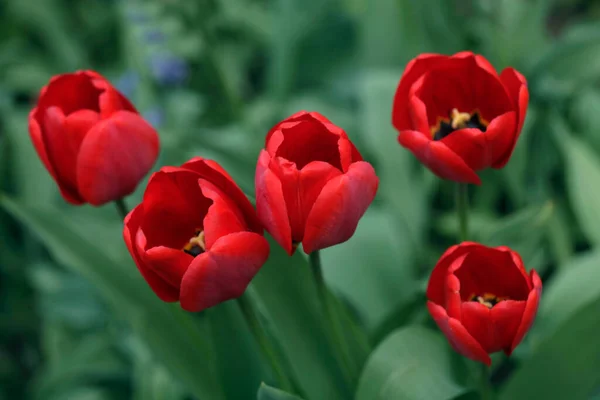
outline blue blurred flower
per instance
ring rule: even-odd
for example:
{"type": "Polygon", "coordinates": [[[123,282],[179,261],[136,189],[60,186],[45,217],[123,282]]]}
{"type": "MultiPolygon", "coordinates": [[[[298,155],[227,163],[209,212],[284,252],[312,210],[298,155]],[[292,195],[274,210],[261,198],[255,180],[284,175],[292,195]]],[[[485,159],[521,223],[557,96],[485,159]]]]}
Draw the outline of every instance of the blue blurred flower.
{"type": "Polygon", "coordinates": [[[130,98],[134,93],[136,89],[139,84],[140,80],[139,74],[135,71],[129,70],[120,76],[116,82],[115,81],[115,86],[125,97],[130,98]]]}
{"type": "Polygon", "coordinates": [[[143,34],[144,41],[148,43],[160,43],[164,42],[165,38],[165,34],[161,31],[155,28],[153,28],[145,31],[143,34]]]}
{"type": "Polygon", "coordinates": [[[145,23],[149,21],[149,17],[148,17],[147,13],[146,13],[139,9],[131,9],[126,12],[126,17],[129,21],[134,23],[139,24],[145,23]]]}
{"type": "Polygon", "coordinates": [[[164,110],[158,106],[156,106],[142,113],[142,115],[146,121],[148,121],[156,130],[164,123],[165,117],[164,110]]]}
{"type": "Polygon", "coordinates": [[[187,77],[189,73],[189,68],[187,62],[181,58],[171,54],[156,54],[150,57],[150,68],[153,76],[160,84],[167,85],[176,85],[183,82],[187,77]]]}

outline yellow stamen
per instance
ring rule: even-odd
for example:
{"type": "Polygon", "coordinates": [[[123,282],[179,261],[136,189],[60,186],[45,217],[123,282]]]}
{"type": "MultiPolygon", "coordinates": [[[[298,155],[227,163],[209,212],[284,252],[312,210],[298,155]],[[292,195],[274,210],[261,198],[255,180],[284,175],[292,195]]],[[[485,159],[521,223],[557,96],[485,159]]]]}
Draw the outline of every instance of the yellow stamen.
{"type": "Polygon", "coordinates": [[[194,247],[197,246],[202,249],[202,252],[206,250],[205,240],[205,236],[203,231],[199,231],[196,236],[190,238],[189,242],[184,246],[183,250],[186,251],[191,252],[194,247]]]}
{"type": "Polygon", "coordinates": [[[453,129],[460,129],[465,128],[467,123],[469,122],[471,118],[471,114],[463,112],[459,112],[458,109],[454,108],[451,112],[451,125],[453,129]]]}

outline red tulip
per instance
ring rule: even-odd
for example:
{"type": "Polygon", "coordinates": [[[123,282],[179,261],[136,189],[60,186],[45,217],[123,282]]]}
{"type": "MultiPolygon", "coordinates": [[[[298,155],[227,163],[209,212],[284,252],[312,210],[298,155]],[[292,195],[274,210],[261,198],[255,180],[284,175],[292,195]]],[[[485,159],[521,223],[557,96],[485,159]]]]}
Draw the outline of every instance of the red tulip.
{"type": "Polygon", "coordinates": [[[450,56],[435,54],[422,54],[407,65],[394,97],[392,123],[400,133],[398,139],[401,145],[409,149],[424,165],[441,178],[467,183],[480,184],[480,179],[475,172],[489,167],[502,168],[509,160],[521,131],[526,113],[529,95],[525,78],[513,68],[505,68],[499,76],[491,64],[483,57],[469,52],[463,52],[450,56]]]}
{"type": "Polygon", "coordinates": [[[346,241],[353,235],[359,220],[375,197],[378,185],[378,179],[372,166],[363,160],[360,154],[342,129],[334,125],[319,113],[302,111],[279,123],[270,130],[266,138],[266,149],[260,152],[255,179],[257,212],[262,223],[280,245],[291,255],[301,242],[306,253],[321,249],[346,241]]]}
{"type": "Polygon", "coordinates": [[[156,160],[159,148],[159,139],[154,129],[142,119],[132,104],[103,77],[92,71],[80,71],[75,73],[56,75],[41,91],[37,106],[29,113],[29,132],[36,150],[44,165],[56,182],[65,200],[73,204],[89,203],[97,206],[123,197],[133,192],[141,179],[147,174],[156,160]]]}
{"type": "Polygon", "coordinates": [[[141,204],[134,208],[125,218],[124,237],[127,246],[140,272],[158,297],[167,302],[179,301],[183,309],[195,312],[211,307],[227,300],[241,296],[252,279],[268,258],[269,246],[262,234],[262,228],[251,204],[229,175],[214,161],[195,158],[179,167],[165,167],[151,176],[141,204]]]}
{"type": "Polygon", "coordinates": [[[528,275],[518,254],[507,247],[490,248],[477,243],[465,242],[449,249],[443,254],[432,272],[427,289],[428,307],[430,313],[455,350],[468,358],[490,365],[491,360],[488,354],[502,350],[508,355],[515,349],[531,326],[537,311],[542,289],[542,283],[538,275],[534,270],[528,275]]]}

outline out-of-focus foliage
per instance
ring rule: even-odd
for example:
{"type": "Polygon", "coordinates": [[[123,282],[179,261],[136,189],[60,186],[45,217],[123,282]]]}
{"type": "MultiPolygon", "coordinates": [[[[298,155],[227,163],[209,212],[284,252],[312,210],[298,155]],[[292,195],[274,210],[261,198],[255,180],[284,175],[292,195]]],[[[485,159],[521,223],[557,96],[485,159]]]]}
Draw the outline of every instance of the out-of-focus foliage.
{"type": "MultiPolygon", "coordinates": [[[[425,312],[424,282],[440,253],[455,241],[457,226],[453,213],[452,185],[435,178],[398,145],[391,123],[391,99],[406,62],[421,52],[451,53],[467,49],[484,54],[499,69],[512,65],[528,78],[531,97],[527,121],[513,157],[505,169],[484,171],[481,187],[471,188],[472,238],[488,245],[509,245],[521,253],[528,268],[537,268],[545,284],[537,323],[510,360],[500,356],[494,359],[493,383],[503,399],[592,399],[600,392],[600,257],[600,14],[600,3],[589,0],[90,0],[3,0],[0,4],[0,362],[0,399],[134,399],[138,400],[245,399],[293,399],[276,389],[272,371],[265,365],[235,302],[227,303],[194,316],[157,300],[138,274],[123,245],[119,218],[113,207],[68,207],[36,156],[27,134],[27,116],[40,89],[53,74],[92,68],[108,77],[161,133],[162,149],[158,165],[180,164],[196,154],[218,160],[248,194],[253,195],[254,166],[266,132],[275,122],[301,109],[319,111],[344,128],[366,158],[373,163],[382,182],[378,196],[351,241],[323,252],[325,279],[351,315],[345,321],[348,330],[357,322],[367,330],[369,339],[355,346],[356,386],[341,390],[333,356],[324,339],[322,320],[306,261],[299,253],[291,259],[272,244],[272,257],[249,288],[270,333],[306,399],[401,399],[469,397],[474,384],[468,378],[471,365],[451,351],[425,312]]],[[[127,200],[130,207],[140,198],[144,185],[127,200]]]]}

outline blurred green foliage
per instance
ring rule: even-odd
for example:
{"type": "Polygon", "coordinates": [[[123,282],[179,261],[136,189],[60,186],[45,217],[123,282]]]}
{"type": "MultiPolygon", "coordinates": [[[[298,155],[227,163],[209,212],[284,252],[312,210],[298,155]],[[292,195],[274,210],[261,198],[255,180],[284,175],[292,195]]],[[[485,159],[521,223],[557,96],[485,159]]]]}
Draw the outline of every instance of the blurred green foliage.
{"type": "MultiPolygon", "coordinates": [[[[499,69],[512,65],[527,77],[531,94],[528,118],[514,155],[505,170],[482,172],[483,186],[471,189],[473,239],[489,245],[508,245],[520,251],[528,268],[537,268],[544,280],[544,293],[536,324],[511,359],[494,358],[493,383],[503,399],[596,399],[600,386],[600,251],[600,3],[588,0],[243,0],[4,0],[0,1],[0,259],[0,399],[151,399],[255,399],[261,381],[274,385],[272,372],[264,364],[235,303],[228,303],[194,316],[156,299],[137,272],[122,243],[120,222],[114,208],[68,207],[35,154],[27,133],[27,116],[39,90],[53,74],[91,68],[107,76],[161,132],[162,150],[158,165],[180,164],[195,154],[219,160],[248,194],[253,195],[254,166],[266,132],[275,122],[301,109],[320,111],[345,130],[381,178],[380,194],[349,242],[322,252],[326,279],[343,305],[349,306],[348,328],[356,321],[370,334],[366,347],[376,349],[366,360],[365,347],[356,345],[355,361],[364,368],[356,383],[356,399],[465,399],[472,395],[467,362],[450,350],[423,308],[425,279],[441,252],[455,241],[457,226],[453,213],[452,184],[437,180],[398,145],[391,123],[391,100],[405,64],[420,52],[451,53],[467,49],[483,54],[499,69]]],[[[322,317],[305,259],[299,254],[290,259],[273,244],[272,256],[249,289],[307,399],[349,399],[354,395],[338,390],[333,357],[323,338],[322,317]]],[[[258,392],[258,399],[292,398],[264,384],[258,392]]],[[[143,187],[127,200],[130,206],[140,199],[143,187]]]]}

